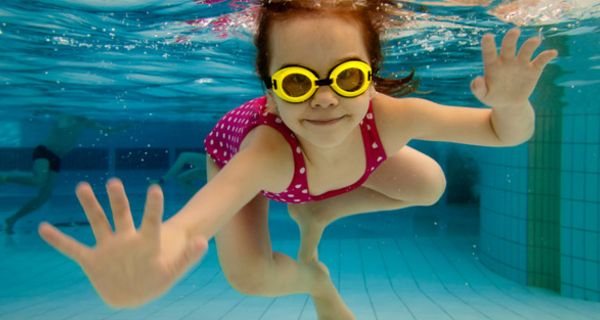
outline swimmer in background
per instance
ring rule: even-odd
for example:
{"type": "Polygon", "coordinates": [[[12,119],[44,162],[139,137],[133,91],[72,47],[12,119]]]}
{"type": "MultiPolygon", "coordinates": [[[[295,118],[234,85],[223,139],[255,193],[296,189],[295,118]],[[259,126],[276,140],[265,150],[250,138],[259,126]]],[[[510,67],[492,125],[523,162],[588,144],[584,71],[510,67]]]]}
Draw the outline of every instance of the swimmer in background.
{"type": "Polygon", "coordinates": [[[169,180],[173,179],[182,187],[187,191],[194,194],[199,189],[198,182],[205,179],[205,172],[202,167],[205,166],[206,160],[206,155],[198,152],[181,152],[178,156],[175,162],[163,176],[158,180],[151,181],[151,183],[156,183],[162,186],[169,180]]]}
{"type": "Polygon", "coordinates": [[[395,8],[391,1],[292,0],[288,1],[261,1],[256,37],[258,72],[266,87],[266,95],[248,102],[226,114],[205,140],[209,181],[170,219],[163,222],[163,193],[157,184],[149,187],[141,226],[136,230],[123,184],[116,178],[106,183],[115,225],[114,230],[88,183],[81,183],[75,191],[98,241],[93,249],[84,245],[44,222],[38,230],[44,240],[80,265],[102,299],[112,307],[136,307],[157,298],[169,290],[207,251],[207,239],[215,237],[219,260],[225,277],[236,290],[249,295],[273,297],[295,294],[310,294],[320,319],[355,319],[333,284],[326,266],[319,261],[317,247],[325,227],[336,220],[353,215],[418,206],[428,206],[437,202],[445,188],[445,175],[435,160],[406,145],[412,139],[440,141],[486,146],[514,146],[526,142],[534,132],[535,113],[529,99],[545,66],[558,54],[555,50],[546,50],[533,57],[542,40],[530,38],[518,49],[519,29],[507,31],[498,54],[493,34],[486,34],[482,40],[484,74],[471,81],[471,91],[488,109],[441,105],[421,98],[396,98],[389,94],[405,92],[408,79],[383,79],[377,76],[382,58],[379,36],[388,18],[387,8],[395,8]],[[301,242],[297,259],[273,251],[268,226],[268,199],[288,203],[289,212],[300,228],[301,242]]]}
{"type": "Polygon", "coordinates": [[[111,133],[124,129],[108,126],[104,126],[97,122],[82,116],[62,114],[59,114],[53,123],[52,127],[48,136],[44,141],[33,150],[32,163],[32,168],[31,172],[0,172],[0,185],[8,183],[34,187],[38,189],[37,195],[29,200],[19,209],[12,215],[5,219],[4,226],[4,231],[8,234],[14,233],[14,226],[17,221],[27,215],[35,211],[48,201],[52,195],[61,167],[61,161],[76,145],[77,141],[84,131],[88,129],[94,129],[102,131],[104,133],[111,133]]]}

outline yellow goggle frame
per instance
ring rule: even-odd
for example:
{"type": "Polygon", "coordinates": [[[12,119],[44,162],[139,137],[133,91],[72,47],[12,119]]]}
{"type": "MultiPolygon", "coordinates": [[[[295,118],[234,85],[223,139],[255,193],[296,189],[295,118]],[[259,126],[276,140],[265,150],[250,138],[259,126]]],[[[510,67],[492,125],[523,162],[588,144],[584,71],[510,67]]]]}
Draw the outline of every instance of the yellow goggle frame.
{"type": "Polygon", "coordinates": [[[332,68],[326,79],[319,79],[316,72],[308,68],[301,66],[287,66],[277,71],[270,77],[264,80],[267,88],[273,90],[274,93],[283,100],[292,103],[300,103],[309,100],[315,93],[320,86],[330,86],[334,92],[343,97],[351,98],[363,94],[368,88],[372,80],[372,70],[369,64],[360,60],[350,60],[341,63],[332,68]],[[340,77],[345,75],[345,72],[353,69],[359,72],[359,76],[354,83],[350,81],[350,88],[347,88],[340,77]],[[290,86],[295,87],[291,91],[290,86]],[[287,83],[291,83],[288,87],[287,83]]]}

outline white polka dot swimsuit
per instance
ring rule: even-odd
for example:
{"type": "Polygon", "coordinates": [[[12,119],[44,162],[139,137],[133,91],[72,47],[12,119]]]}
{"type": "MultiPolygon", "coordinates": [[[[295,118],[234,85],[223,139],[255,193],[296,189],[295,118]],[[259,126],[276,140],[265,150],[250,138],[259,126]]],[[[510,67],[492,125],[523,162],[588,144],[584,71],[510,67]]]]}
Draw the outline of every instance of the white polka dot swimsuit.
{"type": "Polygon", "coordinates": [[[251,130],[260,125],[266,125],[274,128],[280,132],[288,142],[294,152],[295,173],[291,182],[287,189],[280,193],[262,192],[267,198],[280,202],[291,203],[301,203],[321,200],[351,191],[362,185],[370,175],[386,158],[377,130],[371,103],[366,115],[360,123],[366,158],[366,171],[360,179],[351,185],[336,190],[332,190],[320,195],[311,195],[308,186],[305,162],[299,142],[292,131],[288,128],[278,116],[266,111],[266,97],[262,96],[247,102],[226,114],[216,125],[204,141],[206,153],[211,157],[220,168],[224,167],[233,156],[237,153],[244,138],[251,130]]]}

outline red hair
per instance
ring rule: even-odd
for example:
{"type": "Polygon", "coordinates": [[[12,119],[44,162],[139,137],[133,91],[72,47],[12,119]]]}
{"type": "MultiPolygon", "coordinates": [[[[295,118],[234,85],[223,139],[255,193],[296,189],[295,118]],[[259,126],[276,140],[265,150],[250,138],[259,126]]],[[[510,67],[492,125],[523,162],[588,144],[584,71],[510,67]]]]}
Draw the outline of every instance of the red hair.
{"type": "Polygon", "coordinates": [[[374,82],[376,90],[383,93],[399,96],[408,94],[416,90],[419,81],[413,79],[414,72],[410,73],[407,77],[399,79],[385,79],[377,76],[382,59],[380,34],[383,33],[385,27],[393,21],[394,13],[399,12],[392,0],[321,0],[261,0],[255,37],[254,42],[257,49],[256,68],[261,79],[265,79],[270,76],[269,67],[271,54],[269,48],[270,35],[273,22],[286,20],[297,16],[325,14],[333,15],[357,23],[362,31],[362,36],[374,76],[374,82]]]}

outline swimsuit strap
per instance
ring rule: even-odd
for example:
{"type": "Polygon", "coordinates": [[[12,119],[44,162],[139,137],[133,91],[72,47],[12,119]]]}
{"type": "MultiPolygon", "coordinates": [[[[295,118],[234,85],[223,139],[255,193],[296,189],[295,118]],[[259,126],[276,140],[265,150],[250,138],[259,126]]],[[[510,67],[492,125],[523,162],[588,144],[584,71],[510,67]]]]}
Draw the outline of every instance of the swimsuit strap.
{"type": "Polygon", "coordinates": [[[367,113],[361,122],[360,125],[363,136],[363,143],[365,150],[367,162],[366,170],[369,174],[377,168],[387,157],[376,126],[372,104],[371,102],[367,113]]]}
{"type": "Polygon", "coordinates": [[[309,201],[310,197],[308,193],[308,187],[306,175],[306,167],[303,155],[302,149],[296,136],[283,122],[280,117],[267,111],[266,110],[266,102],[261,111],[262,123],[274,128],[279,131],[289,144],[293,151],[294,167],[294,175],[287,189],[280,193],[275,193],[265,192],[266,195],[275,200],[286,202],[292,202],[299,203],[309,201]]]}

